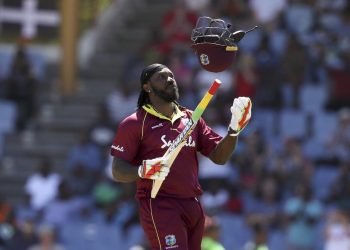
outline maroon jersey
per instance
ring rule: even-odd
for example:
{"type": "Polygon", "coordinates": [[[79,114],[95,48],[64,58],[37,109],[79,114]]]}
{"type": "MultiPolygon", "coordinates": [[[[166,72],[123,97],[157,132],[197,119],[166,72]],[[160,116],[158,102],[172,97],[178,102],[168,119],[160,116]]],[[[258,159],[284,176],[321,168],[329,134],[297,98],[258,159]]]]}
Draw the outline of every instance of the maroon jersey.
{"type": "MultiPolygon", "coordinates": [[[[157,112],[150,106],[145,106],[131,115],[124,119],[119,126],[111,148],[111,152],[112,156],[122,159],[137,167],[142,164],[143,160],[151,159],[163,156],[176,137],[184,128],[193,111],[183,108],[177,108],[177,112],[172,119],[168,118],[157,112]]],[[[209,155],[222,138],[209,127],[201,117],[192,133],[188,138],[185,145],[173,163],[170,170],[159,191],[158,196],[163,196],[183,198],[195,197],[202,194],[202,191],[198,179],[198,164],[197,151],[201,153],[205,156],[209,155]]],[[[137,193],[137,198],[150,197],[153,180],[139,178],[137,181],[137,193]]]]}

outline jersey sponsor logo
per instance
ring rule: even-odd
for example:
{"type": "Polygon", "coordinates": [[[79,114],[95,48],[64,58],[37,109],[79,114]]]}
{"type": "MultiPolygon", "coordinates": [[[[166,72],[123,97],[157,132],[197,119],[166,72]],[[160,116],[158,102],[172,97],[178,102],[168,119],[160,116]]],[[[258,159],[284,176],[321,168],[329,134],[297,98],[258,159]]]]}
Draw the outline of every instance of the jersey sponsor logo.
{"type": "MultiPolygon", "coordinates": [[[[161,147],[162,149],[164,148],[171,147],[175,142],[176,144],[175,140],[168,140],[166,139],[166,135],[162,135],[161,138],[162,143],[163,143],[161,147]]],[[[184,146],[191,147],[195,147],[196,145],[195,141],[193,140],[192,136],[189,136],[186,141],[184,146]]]]}
{"type": "Polygon", "coordinates": [[[163,125],[163,123],[160,123],[156,125],[151,127],[152,130],[156,128],[162,127],[163,125]]]}
{"type": "Polygon", "coordinates": [[[176,245],[176,239],[175,235],[166,235],[165,237],[165,241],[166,245],[165,249],[170,249],[177,248],[180,246],[176,245]]]}
{"type": "Polygon", "coordinates": [[[110,147],[113,147],[111,148],[121,152],[124,152],[124,147],[122,146],[116,145],[118,146],[113,145],[110,147]]]}

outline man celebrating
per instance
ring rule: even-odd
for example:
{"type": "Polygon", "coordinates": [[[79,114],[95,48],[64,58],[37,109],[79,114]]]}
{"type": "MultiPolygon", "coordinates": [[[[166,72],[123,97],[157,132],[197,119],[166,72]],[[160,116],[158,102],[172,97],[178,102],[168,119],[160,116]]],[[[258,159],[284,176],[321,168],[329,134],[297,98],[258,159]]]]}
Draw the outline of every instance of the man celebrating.
{"type": "Polygon", "coordinates": [[[172,165],[171,171],[162,156],[177,136],[183,130],[186,123],[191,117],[192,111],[180,106],[177,101],[179,97],[178,88],[173,74],[169,68],[161,64],[151,64],[142,71],[140,79],[141,83],[141,89],[136,112],[125,118],[120,124],[111,148],[111,153],[114,158],[112,167],[114,180],[122,182],[132,182],[136,181],[137,189],[136,197],[139,203],[139,211],[141,224],[153,249],[181,249],[200,250],[205,218],[201,205],[198,198],[202,193],[198,178],[198,165],[197,152],[199,152],[217,164],[225,164],[229,159],[235,148],[238,136],[250,120],[251,114],[251,100],[246,97],[235,98],[230,110],[232,115],[227,135],[222,138],[209,127],[201,117],[199,121],[172,165]],[[151,199],[151,192],[153,180],[165,180],[156,198],[151,199]]]}

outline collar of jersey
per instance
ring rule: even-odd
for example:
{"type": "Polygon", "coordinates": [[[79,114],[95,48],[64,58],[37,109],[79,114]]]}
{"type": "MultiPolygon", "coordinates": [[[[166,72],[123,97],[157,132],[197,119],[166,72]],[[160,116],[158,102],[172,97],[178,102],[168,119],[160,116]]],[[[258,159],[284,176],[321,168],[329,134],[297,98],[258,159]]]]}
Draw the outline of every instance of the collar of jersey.
{"type": "Polygon", "coordinates": [[[161,119],[164,119],[170,121],[172,123],[174,123],[176,120],[185,115],[185,113],[180,110],[178,106],[179,105],[175,105],[175,112],[171,118],[167,117],[160,113],[156,111],[153,107],[154,106],[148,105],[143,105],[142,108],[147,112],[161,119]]]}

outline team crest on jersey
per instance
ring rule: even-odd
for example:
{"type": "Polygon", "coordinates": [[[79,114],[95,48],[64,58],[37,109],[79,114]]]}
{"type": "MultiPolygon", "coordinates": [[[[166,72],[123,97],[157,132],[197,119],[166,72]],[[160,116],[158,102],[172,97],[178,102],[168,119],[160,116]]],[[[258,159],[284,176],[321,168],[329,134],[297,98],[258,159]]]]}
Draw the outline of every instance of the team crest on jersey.
{"type": "Polygon", "coordinates": [[[175,235],[169,235],[165,236],[165,242],[168,247],[165,249],[169,249],[169,247],[172,248],[178,247],[179,246],[175,245],[176,243],[176,239],[175,235]]]}
{"type": "Polygon", "coordinates": [[[200,58],[200,61],[202,65],[207,65],[211,62],[209,62],[209,58],[208,55],[204,54],[201,54],[199,58],[200,58]]]}

